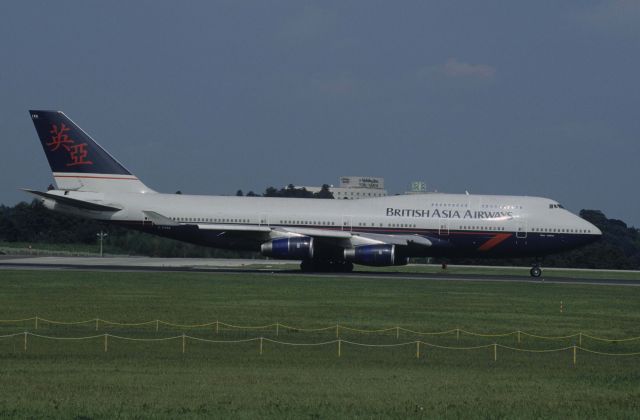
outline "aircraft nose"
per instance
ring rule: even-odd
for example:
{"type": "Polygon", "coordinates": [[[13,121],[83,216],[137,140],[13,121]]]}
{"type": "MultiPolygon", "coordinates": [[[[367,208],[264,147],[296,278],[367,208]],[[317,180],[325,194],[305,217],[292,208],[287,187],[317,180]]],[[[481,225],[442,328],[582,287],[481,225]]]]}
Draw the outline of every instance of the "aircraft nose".
{"type": "Polygon", "coordinates": [[[592,229],[593,234],[598,236],[602,236],[602,232],[599,228],[592,224],[591,223],[592,229]]]}
{"type": "Polygon", "coordinates": [[[590,241],[588,242],[594,242],[598,240],[602,237],[602,231],[597,227],[593,224],[585,220],[582,220],[583,228],[583,230],[586,230],[590,236],[589,235],[590,241]]]}
{"type": "Polygon", "coordinates": [[[582,223],[584,226],[583,230],[584,229],[588,231],[591,234],[595,236],[600,236],[602,235],[602,231],[600,229],[590,222],[586,220],[582,219],[582,223]]]}

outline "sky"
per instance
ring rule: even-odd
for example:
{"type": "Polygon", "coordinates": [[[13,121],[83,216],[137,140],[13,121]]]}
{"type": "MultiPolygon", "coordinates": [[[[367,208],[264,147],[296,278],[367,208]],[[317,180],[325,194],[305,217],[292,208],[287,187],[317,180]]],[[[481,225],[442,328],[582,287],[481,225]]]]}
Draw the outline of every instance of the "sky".
{"type": "Polygon", "coordinates": [[[13,1],[0,2],[0,144],[0,203],[10,205],[32,198],[18,188],[46,188],[53,179],[29,116],[28,109],[57,109],[68,115],[149,187],[162,192],[233,195],[237,190],[263,192],[267,186],[338,184],[339,175],[383,176],[389,193],[404,192],[414,180],[426,181],[427,190],[456,193],[550,196],[576,213],[582,208],[602,210],[606,215],[640,227],[640,195],[637,190],[640,159],[640,1],[300,1],[13,1]]]}

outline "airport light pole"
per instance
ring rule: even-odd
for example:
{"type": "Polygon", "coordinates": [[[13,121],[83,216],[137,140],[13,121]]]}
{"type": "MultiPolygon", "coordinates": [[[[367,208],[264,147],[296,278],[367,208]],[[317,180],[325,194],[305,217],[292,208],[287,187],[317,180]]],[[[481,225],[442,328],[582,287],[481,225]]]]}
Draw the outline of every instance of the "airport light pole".
{"type": "Polygon", "coordinates": [[[99,231],[101,232],[97,234],[98,239],[99,237],[100,247],[100,257],[103,257],[103,242],[104,238],[108,236],[108,234],[102,231],[99,231]]]}

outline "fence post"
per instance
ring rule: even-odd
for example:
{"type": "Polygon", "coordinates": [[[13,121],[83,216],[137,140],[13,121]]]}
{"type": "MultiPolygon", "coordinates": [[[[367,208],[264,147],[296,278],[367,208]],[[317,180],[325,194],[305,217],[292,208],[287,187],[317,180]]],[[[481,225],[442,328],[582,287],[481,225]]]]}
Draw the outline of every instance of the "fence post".
{"type": "Polygon", "coordinates": [[[216,320],[216,331],[215,329],[216,335],[219,333],[219,322],[220,321],[216,320]]]}
{"type": "Polygon", "coordinates": [[[96,321],[95,330],[98,331],[99,327],[99,319],[97,318],[94,320],[96,321]]]}
{"type": "Polygon", "coordinates": [[[156,332],[160,331],[159,330],[159,321],[160,320],[156,319],[156,332]]]}
{"type": "Polygon", "coordinates": [[[279,336],[279,322],[277,322],[276,325],[276,336],[279,336]]]}
{"type": "Polygon", "coordinates": [[[339,339],[338,342],[338,357],[341,357],[341,341],[343,341],[339,339]]]}
{"type": "Polygon", "coordinates": [[[36,314],[35,321],[35,330],[39,329],[38,328],[38,317],[36,314]]]}
{"type": "Polygon", "coordinates": [[[26,353],[27,349],[27,336],[28,334],[25,330],[24,335],[24,350],[26,353]]]}
{"type": "Polygon", "coordinates": [[[416,358],[418,358],[419,360],[420,354],[420,341],[416,341],[416,358]]]}
{"type": "Polygon", "coordinates": [[[497,361],[497,345],[495,342],[493,346],[494,348],[494,362],[497,361]]]}
{"type": "Polygon", "coordinates": [[[574,344],[573,349],[573,364],[575,368],[576,362],[576,358],[577,348],[574,344]]]}
{"type": "Polygon", "coordinates": [[[108,335],[106,332],[104,335],[104,352],[107,352],[108,350],[108,335]]]}
{"type": "Polygon", "coordinates": [[[396,338],[398,341],[399,337],[399,326],[397,326],[396,329],[396,338]]]}
{"type": "Polygon", "coordinates": [[[186,350],[186,337],[185,333],[183,333],[182,338],[182,353],[184,354],[186,350]]]}
{"type": "Polygon", "coordinates": [[[456,328],[456,338],[459,342],[460,329],[458,328],[456,328]]]}
{"type": "Polygon", "coordinates": [[[263,337],[260,337],[260,343],[259,354],[262,355],[263,353],[263,337]]]}
{"type": "Polygon", "coordinates": [[[517,333],[517,341],[519,345],[521,342],[521,337],[520,330],[518,330],[517,333]]]}

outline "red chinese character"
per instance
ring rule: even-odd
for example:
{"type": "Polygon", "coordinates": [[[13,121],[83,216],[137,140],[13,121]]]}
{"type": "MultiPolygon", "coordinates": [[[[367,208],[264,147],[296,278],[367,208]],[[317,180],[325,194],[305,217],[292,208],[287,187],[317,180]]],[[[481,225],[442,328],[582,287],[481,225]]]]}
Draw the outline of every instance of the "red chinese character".
{"type": "Polygon", "coordinates": [[[70,130],[63,122],[59,129],[57,125],[53,124],[50,132],[52,135],[50,143],[46,143],[47,146],[52,146],[51,151],[56,151],[62,146],[65,150],[70,151],[71,146],[70,148],[69,144],[74,144],[74,141],[66,134],[64,134],[70,130]]]}
{"type": "Polygon", "coordinates": [[[89,165],[92,165],[94,162],[86,160],[88,153],[86,149],[86,143],[82,143],[69,147],[70,157],[72,161],[65,166],[89,165]]]}

